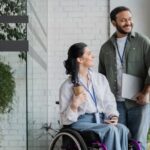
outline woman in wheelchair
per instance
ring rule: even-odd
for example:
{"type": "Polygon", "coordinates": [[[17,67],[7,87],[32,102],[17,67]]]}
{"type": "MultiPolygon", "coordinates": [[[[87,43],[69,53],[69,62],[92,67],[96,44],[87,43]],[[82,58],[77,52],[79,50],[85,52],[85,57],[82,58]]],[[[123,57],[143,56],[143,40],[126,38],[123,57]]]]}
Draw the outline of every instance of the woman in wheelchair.
{"type": "Polygon", "coordinates": [[[118,123],[119,114],[116,107],[116,103],[115,98],[111,91],[107,80],[104,75],[95,72],[90,69],[94,65],[93,60],[94,57],[92,53],[85,43],[76,43],[70,47],[68,53],[68,57],[66,61],[64,61],[64,65],[66,69],[66,72],[69,76],[67,80],[61,85],[60,90],[59,99],[60,109],[61,121],[63,125],[69,125],[69,127],[75,129],[79,131],[92,131],[96,133],[99,137],[101,141],[106,145],[108,150],[128,150],[128,136],[129,130],[123,125],[118,123]]]}

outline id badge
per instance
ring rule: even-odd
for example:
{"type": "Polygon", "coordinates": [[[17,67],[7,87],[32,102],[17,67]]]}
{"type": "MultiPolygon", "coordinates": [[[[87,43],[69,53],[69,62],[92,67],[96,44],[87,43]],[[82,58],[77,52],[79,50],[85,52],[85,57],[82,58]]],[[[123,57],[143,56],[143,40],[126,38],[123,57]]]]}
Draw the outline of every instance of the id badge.
{"type": "Polygon", "coordinates": [[[99,112],[96,112],[95,115],[95,119],[97,124],[100,124],[100,117],[99,112]]]}

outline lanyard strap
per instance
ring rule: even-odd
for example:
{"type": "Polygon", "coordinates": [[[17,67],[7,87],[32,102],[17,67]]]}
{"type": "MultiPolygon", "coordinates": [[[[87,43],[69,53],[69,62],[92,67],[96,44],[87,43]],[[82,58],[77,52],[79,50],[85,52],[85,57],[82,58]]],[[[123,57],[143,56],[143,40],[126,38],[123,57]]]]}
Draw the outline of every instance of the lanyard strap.
{"type": "Polygon", "coordinates": [[[119,51],[119,48],[117,42],[116,40],[116,43],[117,50],[120,60],[121,64],[123,65],[124,62],[123,61],[126,47],[127,43],[127,38],[124,46],[123,54],[121,58],[121,55],[119,51]]]}
{"type": "Polygon", "coordinates": [[[85,89],[90,95],[95,105],[97,111],[98,111],[97,102],[95,93],[94,88],[92,83],[92,89],[93,95],[88,88],[83,84],[84,83],[80,81],[80,82],[85,89]]]}

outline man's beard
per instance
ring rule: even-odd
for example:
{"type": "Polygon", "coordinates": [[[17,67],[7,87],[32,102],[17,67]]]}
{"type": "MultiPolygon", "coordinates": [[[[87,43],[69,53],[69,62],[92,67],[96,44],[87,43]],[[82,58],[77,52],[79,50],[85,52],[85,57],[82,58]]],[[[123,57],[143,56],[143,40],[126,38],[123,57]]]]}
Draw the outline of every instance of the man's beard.
{"type": "Polygon", "coordinates": [[[131,26],[131,31],[129,32],[123,31],[125,30],[121,29],[127,26],[123,26],[122,28],[118,25],[116,24],[117,31],[121,33],[122,34],[127,34],[131,33],[133,26],[133,24],[129,25],[131,26]]]}

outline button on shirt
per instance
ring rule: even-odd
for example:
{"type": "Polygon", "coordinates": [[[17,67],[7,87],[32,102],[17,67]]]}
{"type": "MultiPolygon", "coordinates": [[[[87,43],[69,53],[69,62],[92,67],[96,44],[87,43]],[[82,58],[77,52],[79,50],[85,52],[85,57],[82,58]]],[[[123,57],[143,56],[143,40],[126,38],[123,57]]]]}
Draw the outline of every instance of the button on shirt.
{"type": "MultiPolygon", "coordinates": [[[[77,121],[79,116],[84,114],[87,113],[95,113],[96,111],[96,107],[94,102],[91,97],[89,93],[85,90],[86,96],[87,94],[86,101],[80,105],[77,112],[73,112],[70,107],[72,100],[73,94],[73,85],[71,81],[71,78],[69,78],[61,85],[59,95],[60,109],[61,121],[63,125],[67,125],[72,124],[72,123],[77,121]]],[[[97,107],[99,112],[101,113],[101,112],[105,113],[106,117],[113,115],[119,116],[116,106],[115,98],[111,91],[107,80],[104,75],[90,71],[90,81],[88,87],[91,92],[92,90],[92,86],[93,86],[97,102],[97,107]]]]}

